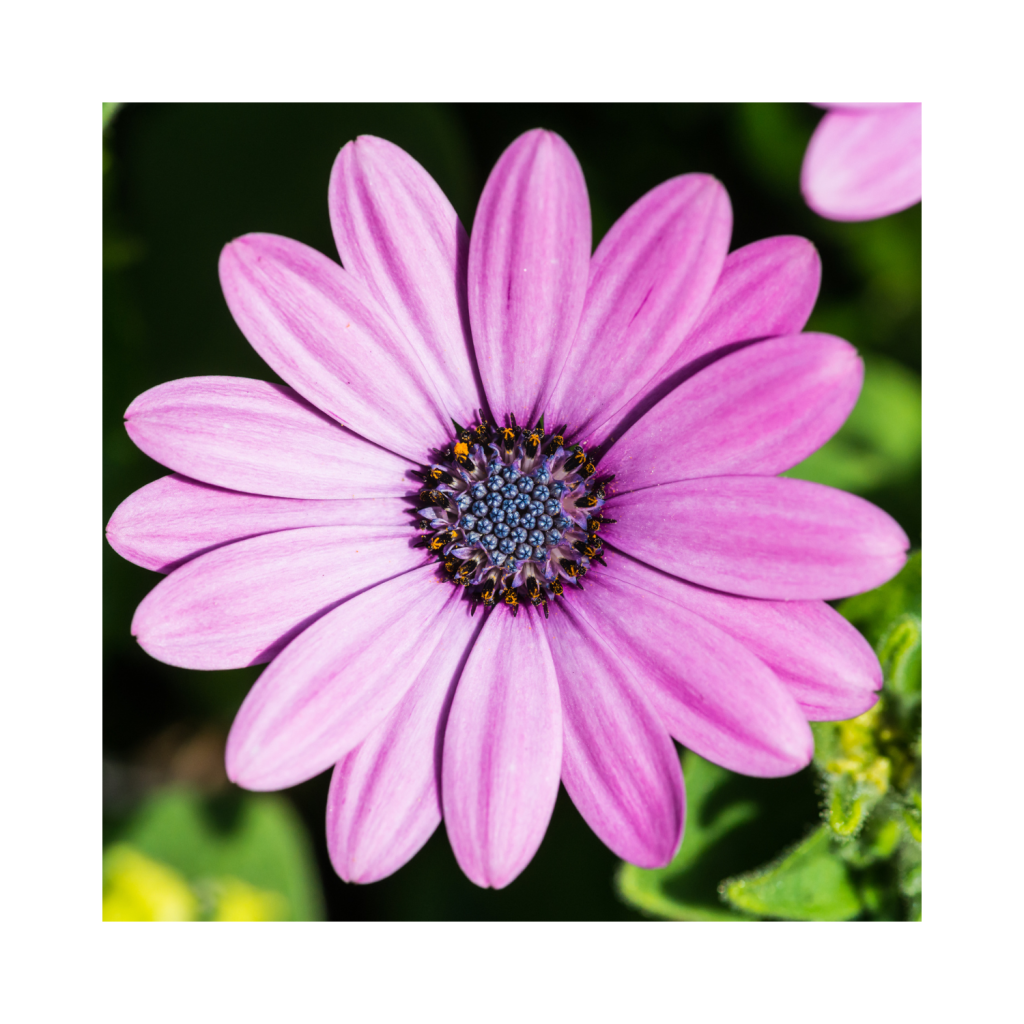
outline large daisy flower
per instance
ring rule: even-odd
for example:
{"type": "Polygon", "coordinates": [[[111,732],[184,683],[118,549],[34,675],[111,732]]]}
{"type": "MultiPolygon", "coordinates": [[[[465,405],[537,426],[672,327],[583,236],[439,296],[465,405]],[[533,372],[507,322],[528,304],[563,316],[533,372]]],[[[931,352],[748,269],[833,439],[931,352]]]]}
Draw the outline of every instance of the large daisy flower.
{"type": "Polygon", "coordinates": [[[561,781],[588,824],[617,855],[642,867],[665,865],[680,845],[685,789],[673,738],[714,762],[753,776],[785,776],[809,763],[813,745],[808,720],[847,718],[871,707],[882,678],[864,639],[824,602],[880,585],[902,567],[908,540],[892,518],[860,497],[779,475],[821,446],[841,425],[858,398],[863,367],[851,345],[831,335],[800,333],[818,293],[818,254],[802,238],[773,237],[728,253],[732,211],[722,184],[700,173],[672,178],[637,200],[592,253],[588,195],[576,156],[559,136],[539,129],[519,137],[498,160],[482,194],[470,239],[437,184],[411,156],[381,138],[361,137],[342,148],[331,173],[328,206],[342,265],[290,238],[252,233],[226,245],[219,266],[224,295],[241,332],[286,385],[223,376],[164,383],[139,396],[126,412],[128,434],[143,451],[174,471],[128,497],[108,524],[110,544],[132,562],[167,574],[138,607],[131,630],[150,655],[173,665],[214,670],[269,663],[242,705],[227,740],[228,776],[253,791],[290,787],[334,766],[326,817],[329,854],[342,879],[365,883],[390,875],[416,853],[443,819],[457,860],[472,882],[500,889],[522,872],[543,839],[561,781]]]}

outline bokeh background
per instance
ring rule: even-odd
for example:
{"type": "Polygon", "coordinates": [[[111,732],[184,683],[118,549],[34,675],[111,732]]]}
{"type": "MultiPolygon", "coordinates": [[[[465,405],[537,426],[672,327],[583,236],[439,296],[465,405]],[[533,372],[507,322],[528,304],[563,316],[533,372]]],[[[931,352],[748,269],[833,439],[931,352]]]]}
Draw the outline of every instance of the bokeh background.
{"type": "MultiPolygon", "coordinates": [[[[728,188],[734,210],[733,248],[773,234],[801,234],[815,243],[824,262],[821,295],[807,328],[834,333],[855,344],[867,363],[864,392],[847,425],[829,445],[791,473],[859,493],[891,513],[920,547],[920,420],[921,206],[871,223],[834,223],[812,214],[799,196],[799,165],[821,110],[799,104],[591,105],[134,105],[104,109],[104,523],[127,495],[167,472],[133,446],[123,428],[123,411],[140,392],[170,379],[208,374],[277,379],[242,338],[221,297],[216,268],[221,246],[247,231],[273,232],[299,239],[336,259],[326,205],[328,174],[340,146],[360,133],[382,136],[405,148],[435,177],[469,229],[487,173],[504,148],[521,132],[541,125],[562,134],[582,162],[591,200],[595,245],[628,205],[666,178],[692,171],[711,172],[728,188]]],[[[239,792],[223,775],[223,746],[232,717],[261,668],[207,674],[165,666],[146,655],[129,634],[133,609],[161,577],[124,561],[104,544],[104,867],[109,916],[143,916],[159,903],[165,916],[220,918],[638,920],[642,913],[620,896],[615,880],[620,864],[585,825],[563,790],[539,853],[518,879],[502,892],[480,890],[461,875],[442,825],[416,858],[390,878],[369,886],[346,885],[334,875],[328,860],[323,827],[329,773],[283,794],[256,796],[239,792]]],[[[711,867],[709,882],[758,866],[806,835],[819,819],[822,778],[810,768],[785,780],[724,780],[761,809],[711,867]]]]}

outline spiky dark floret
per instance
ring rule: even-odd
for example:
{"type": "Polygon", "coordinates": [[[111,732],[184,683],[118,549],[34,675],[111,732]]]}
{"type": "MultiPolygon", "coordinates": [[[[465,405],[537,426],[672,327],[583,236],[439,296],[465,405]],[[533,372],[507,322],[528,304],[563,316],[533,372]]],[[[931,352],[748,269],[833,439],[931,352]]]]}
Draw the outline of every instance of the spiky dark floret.
{"type": "Polygon", "coordinates": [[[565,470],[568,472],[574,472],[584,465],[586,458],[586,454],[581,445],[575,445],[572,449],[573,454],[565,461],[565,470]]]}
{"type": "Polygon", "coordinates": [[[418,497],[418,508],[421,509],[436,507],[449,511],[454,507],[448,495],[444,491],[437,489],[429,489],[421,491],[418,497]]]}
{"type": "Polygon", "coordinates": [[[556,429],[554,433],[548,436],[544,445],[544,454],[549,455],[553,454],[558,448],[565,446],[565,438],[564,433],[567,425],[563,425],[556,429]]]}

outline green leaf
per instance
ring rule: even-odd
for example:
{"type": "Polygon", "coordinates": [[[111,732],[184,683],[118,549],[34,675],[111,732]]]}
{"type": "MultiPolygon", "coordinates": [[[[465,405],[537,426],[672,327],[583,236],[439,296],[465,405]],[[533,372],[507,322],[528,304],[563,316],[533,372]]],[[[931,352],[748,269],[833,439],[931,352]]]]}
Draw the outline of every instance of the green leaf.
{"type": "Polygon", "coordinates": [[[681,848],[669,866],[658,869],[644,869],[623,863],[616,881],[621,898],[649,915],[678,920],[702,921],[751,920],[751,914],[723,905],[718,888],[720,878],[770,858],[780,847],[798,836],[816,815],[816,801],[808,772],[782,779],[758,779],[741,776],[702,759],[690,750],[684,752],[682,761],[687,793],[687,820],[681,848]]]}
{"type": "Polygon", "coordinates": [[[874,807],[889,791],[892,767],[891,760],[880,752],[876,736],[881,719],[881,703],[854,719],[836,723],[820,722],[812,723],[815,740],[814,761],[826,784],[824,799],[824,817],[835,836],[845,838],[853,837],[861,831],[874,807]]]}
{"type": "Polygon", "coordinates": [[[896,694],[906,702],[919,697],[921,676],[921,621],[918,615],[908,612],[894,620],[878,643],[877,650],[886,684],[887,692],[896,694]]]}
{"type": "Polygon", "coordinates": [[[839,773],[831,790],[830,798],[827,808],[827,817],[828,825],[836,835],[843,837],[854,836],[861,830],[878,799],[884,795],[888,780],[888,765],[883,762],[884,777],[873,786],[850,772],[839,773]]]}
{"type": "Polygon", "coordinates": [[[864,386],[857,404],[840,431],[819,450],[782,476],[813,481],[857,493],[870,492],[902,477],[915,467],[921,455],[921,384],[917,376],[897,363],[874,354],[864,354],[865,366],[864,386]]]}
{"type": "Polygon", "coordinates": [[[893,818],[883,818],[879,815],[869,837],[868,849],[872,855],[878,859],[887,859],[896,851],[901,837],[900,822],[893,818]]]}
{"type": "Polygon", "coordinates": [[[317,872],[310,845],[301,822],[285,798],[268,795],[253,795],[234,790],[220,798],[206,800],[188,789],[175,787],[154,793],[133,817],[119,838],[145,855],[175,869],[216,903],[225,893],[239,905],[247,899],[250,907],[263,906],[264,912],[294,920],[322,920],[323,912],[317,872]],[[284,903],[275,910],[267,894],[278,894],[284,903]],[[240,889],[234,882],[245,883],[259,892],[240,889]]]}
{"type": "Polygon", "coordinates": [[[722,882],[721,892],[735,908],[749,913],[791,920],[840,921],[851,919],[861,912],[862,905],[852,881],[846,863],[833,851],[828,829],[822,826],[772,866],[722,882]]]}

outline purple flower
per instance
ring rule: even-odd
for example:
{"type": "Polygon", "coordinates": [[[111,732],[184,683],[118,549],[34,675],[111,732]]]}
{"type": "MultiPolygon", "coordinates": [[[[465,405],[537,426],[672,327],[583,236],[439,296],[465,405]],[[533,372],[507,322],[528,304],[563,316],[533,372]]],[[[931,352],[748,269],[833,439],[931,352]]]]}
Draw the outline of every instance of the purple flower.
{"type": "Polygon", "coordinates": [[[922,129],[921,104],[819,104],[829,109],[812,136],[805,155],[801,177],[801,187],[808,205],[823,217],[841,221],[857,221],[873,219],[906,209],[921,200],[921,143],[922,129]]]}
{"type": "Polygon", "coordinates": [[[901,568],[908,539],[889,516],[857,496],[776,475],[801,461],[835,433],[857,400],[863,368],[851,345],[830,335],[800,333],[815,301],[821,268],[806,240],[777,236],[727,254],[732,216],[725,189],[705,174],[680,175],[651,190],[620,218],[591,257],[589,200],[580,166],[561,137],[538,129],[515,140],[489,175],[469,240],[448,201],[423,168],[392,143],[366,136],[344,146],[331,174],[328,206],[343,267],[295,240],[250,234],[225,246],[219,269],[227,303],[246,338],[288,386],[220,376],[174,381],[141,394],[126,411],[128,433],[143,451],[175,471],[128,497],[108,524],[111,545],[133,562],[168,574],[138,607],[131,630],[152,656],[187,668],[224,669],[270,662],[239,710],[226,747],[228,773],[239,785],[261,791],[293,786],[335,765],[327,812],[328,845],[335,868],[346,881],[370,882],[391,874],[414,855],[444,818],[457,861],[476,884],[503,888],[523,870],[543,839],[561,780],[586,821],[616,854],[640,866],[664,866],[678,847],[684,823],[684,783],[671,737],[730,769],[761,776],[789,775],[809,762],[813,745],[808,720],[855,716],[874,704],[882,675],[869,645],[823,601],[881,585],[901,568]]]}

